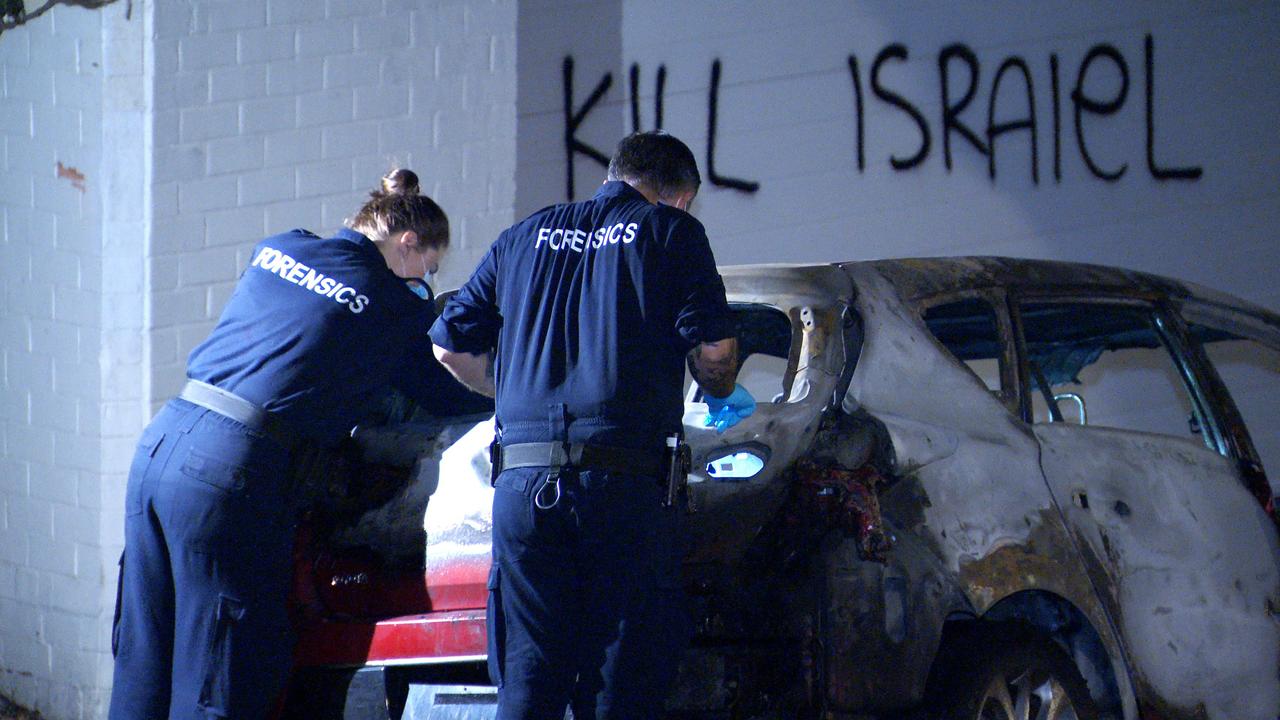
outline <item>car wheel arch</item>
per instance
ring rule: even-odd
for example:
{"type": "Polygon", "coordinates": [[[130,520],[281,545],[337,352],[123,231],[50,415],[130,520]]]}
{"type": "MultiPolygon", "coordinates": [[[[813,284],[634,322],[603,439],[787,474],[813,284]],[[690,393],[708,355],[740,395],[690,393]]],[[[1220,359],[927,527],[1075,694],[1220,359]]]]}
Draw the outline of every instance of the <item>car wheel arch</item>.
{"type": "Polygon", "coordinates": [[[1051,591],[1031,589],[1013,593],[993,603],[985,613],[953,613],[946,619],[928,683],[929,688],[937,688],[954,669],[964,664],[971,648],[997,640],[1031,634],[1053,642],[1069,656],[1084,679],[1095,702],[1101,710],[1115,717],[1129,716],[1123,709],[1134,706],[1126,668],[1119,666],[1102,635],[1086,613],[1065,597],[1051,591]]]}

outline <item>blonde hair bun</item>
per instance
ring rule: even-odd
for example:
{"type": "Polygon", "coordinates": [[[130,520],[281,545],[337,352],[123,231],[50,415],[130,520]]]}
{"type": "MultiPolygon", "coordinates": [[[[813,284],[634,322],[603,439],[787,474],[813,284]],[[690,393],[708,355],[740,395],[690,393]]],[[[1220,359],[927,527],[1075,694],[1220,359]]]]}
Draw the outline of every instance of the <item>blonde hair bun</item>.
{"type": "Polygon", "coordinates": [[[420,192],[418,176],[412,171],[404,168],[397,168],[386,174],[381,180],[382,191],[388,195],[417,196],[420,192]]]}

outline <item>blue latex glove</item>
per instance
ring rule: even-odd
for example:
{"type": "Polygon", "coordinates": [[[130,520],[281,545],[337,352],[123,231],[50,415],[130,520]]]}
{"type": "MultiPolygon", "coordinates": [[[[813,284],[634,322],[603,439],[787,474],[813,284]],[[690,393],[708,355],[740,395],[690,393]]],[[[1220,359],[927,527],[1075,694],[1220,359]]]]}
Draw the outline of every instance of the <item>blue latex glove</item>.
{"type": "Polygon", "coordinates": [[[750,393],[740,384],[735,384],[734,390],[727,397],[719,398],[704,393],[704,400],[709,408],[703,424],[707,427],[715,427],[717,433],[722,433],[730,427],[737,424],[740,420],[753,414],[756,408],[756,402],[750,393]]]}

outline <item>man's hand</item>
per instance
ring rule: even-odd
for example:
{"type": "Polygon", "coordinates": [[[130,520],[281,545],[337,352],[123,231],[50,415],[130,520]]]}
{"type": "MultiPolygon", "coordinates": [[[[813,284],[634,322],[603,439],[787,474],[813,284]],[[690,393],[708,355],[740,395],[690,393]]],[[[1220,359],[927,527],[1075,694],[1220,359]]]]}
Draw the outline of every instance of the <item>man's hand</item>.
{"type": "Polygon", "coordinates": [[[708,413],[705,419],[705,426],[714,427],[721,433],[755,411],[756,404],[749,392],[736,382],[739,369],[738,356],[738,343],[735,337],[712,342],[701,343],[691,351],[688,357],[688,365],[695,380],[703,391],[704,400],[708,406],[708,413]]]}
{"type": "Polygon", "coordinates": [[[700,343],[688,355],[688,365],[691,373],[706,396],[727,397],[734,391],[738,370],[738,343],[736,338],[729,338],[717,341],[700,343]]]}
{"type": "Polygon", "coordinates": [[[492,364],[488,355],[454,352],[436,345],[432,347],[435,356],[448,371],[466,387],[479,394],[492,398],[496,393],[492,364]]]}
{"type": "Polygon", "coordinates": [[[756,408],[756,402],[750,393],[741,384],[735,384],[733,391],[726,397],[715,397],[704,393],[704,400],[708,407],[708,412],[704,420],[704,425],[708,427],[714,427],[718,433],[723,433],[726,429],[735,425],[742,419],[752,415],[756,408]]]}

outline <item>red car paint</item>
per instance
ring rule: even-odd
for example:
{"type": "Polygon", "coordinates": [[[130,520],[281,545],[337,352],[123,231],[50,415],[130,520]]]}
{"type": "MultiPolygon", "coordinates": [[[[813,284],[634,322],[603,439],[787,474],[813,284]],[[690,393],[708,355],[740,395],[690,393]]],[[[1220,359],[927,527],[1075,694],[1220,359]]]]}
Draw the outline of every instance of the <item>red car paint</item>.
{"type": "Polygon", "coordinates": [[[322,552],[312,558],[312,530],[304,527],[299,535],[295,571],[294,600],[299,643],[295,651],[295,667],[449,662],[464,659],[483,659],[486,653],[485,611],[490,563],[488,556],[462,556],[431,563],[426,571],[387,572],[372,558],[357,556],[335,556],[322,552]]]}
{"type": "Polygon", "coordinates": [[[321,621],[315,625],[307,627],[295,652],[296,667],[381,665],[394,664],[422,664],[483,659],[486,653],[485,609],[447,611],[397,617],[376,621],[321,621]]]}

